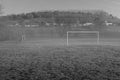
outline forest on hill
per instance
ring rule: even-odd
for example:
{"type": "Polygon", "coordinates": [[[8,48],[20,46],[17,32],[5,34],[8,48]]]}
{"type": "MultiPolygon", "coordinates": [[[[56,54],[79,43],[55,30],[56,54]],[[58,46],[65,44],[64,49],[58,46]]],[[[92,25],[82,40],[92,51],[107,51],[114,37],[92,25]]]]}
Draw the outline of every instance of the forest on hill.
{"type": "Polygon", "coordinates": [[[20,25],[31,24],[45,25],[47,23],[51,24],[55,24],[59,25],[61,24],[68,25],[75,24],[79,24],[92,23],[96,25],[104,25],[105,21],[110,22],[108,23],[113,23],[117,25],[120,25],[120,19],[116,17],[113,16],[113,15],[101,10],[96,10],[92,11],[47,11],[35,12],[27,13],[12,15],[3,16],[0,18],[0,22],[1,21],[5,22],[9,24],[15,23],[19,23],[20,25]]]}

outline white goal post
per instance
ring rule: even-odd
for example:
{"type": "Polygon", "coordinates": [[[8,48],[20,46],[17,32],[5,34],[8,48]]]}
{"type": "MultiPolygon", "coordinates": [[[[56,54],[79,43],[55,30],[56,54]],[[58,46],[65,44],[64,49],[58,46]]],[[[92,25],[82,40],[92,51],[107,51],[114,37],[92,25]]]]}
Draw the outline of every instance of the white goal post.
{"type": "Polygon", "coordinates": [[[95,33],[97,36],[96,41],[98,45],[99,43],[99,31],[67,31],[67,47],[69,44],[69,34],[73,33],[72,34],[78,33],[80,34],[87,33],[85,34],[95,33]]]}

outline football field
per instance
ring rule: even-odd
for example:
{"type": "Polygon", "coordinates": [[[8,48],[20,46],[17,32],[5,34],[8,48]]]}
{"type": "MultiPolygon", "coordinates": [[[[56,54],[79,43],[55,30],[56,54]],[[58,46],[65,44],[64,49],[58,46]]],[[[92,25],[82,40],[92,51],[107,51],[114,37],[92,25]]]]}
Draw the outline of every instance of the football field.
{"type": "Polygon", "coordinates": [[[33,39],[25,40],[21,42],[12,41],[11,43],[11,41],[3,42],[0,43],[0,47],[11,46],[12,45],[17,46],[15,45],[19,46],[34,47],[42,47],[47,46],[51,47],[56,46],[72,46],[85,45],[107,45],[116,46],[120,46],[120,39],[119,38],[117,39],[107,38],[103,38],[99,39],[99,42],[97,42],[96,38],[92,39],[94,38],[89,38],[79,39],[81,38],[74,39],[76,38],[72,39],[69,39],[68,41],[68,45],[67,44],[67,39],[65,38],[50,38],[52,39],[48,38],[43,39],[39,38],[36,38],[38,39],[33,39]]]}
{"type": "Polygon", "coordinates": [[[119,55],[120,49],[120,39],[100,38],[99,41],[99,45],[97,42],[96,38],[87,38],[81,39],[79,38],[69,39],[69,45],[67,45],[67,39],[65,38],[38,38],[34,38],[32,39],[28,39],[21,42],[15,41],[0,42],[0,75],[1,73],[0,78],[2,80],[8,80],[6,79],[13,80],[14,77],[16,80],[20,80],[24,79],[29,80],[38,80],[64,80],[65,77],[66,79],[67,80],[107,80],[120,80],[120,68],[119,70],[120,64],[120,53],[119,55]],[[51,78],[52,75],[55,75],[55,79],[54,77],[51,78]],[[113,75],[115,76],[110,76],[113,75]],[[37,79],[36,78],[37,75],[37,79]]]}

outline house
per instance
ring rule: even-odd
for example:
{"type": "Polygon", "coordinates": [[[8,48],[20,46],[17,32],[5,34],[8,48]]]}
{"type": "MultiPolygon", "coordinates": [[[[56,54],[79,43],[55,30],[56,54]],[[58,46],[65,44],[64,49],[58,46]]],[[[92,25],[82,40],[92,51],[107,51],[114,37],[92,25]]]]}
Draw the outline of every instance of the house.
{"type": "Polygon", "coordinates": [[[105,25],[108,26],[113,25],[113,23],[111,23],[105,20],[105,25]]]}
{"type": "Polygon", "coordinates": [[[61,23],[60,26],[63,26],[65,24],[61,23]]]}
{"type": "Polygon", "coordinates": [[[11,27],[17,27],[15,26],[19,27],[22,26],[18,23],[15,23],[11,22],[11,23],[7,25],[11,27]]]}
{"type": "Polygon", "coordinates": [[[87,22],[88,23],[84,23],[83,26],[86,26],[95,25],[92,23],[87,22]]]}
{"type": "Polygon", "coordinates": [[[54,21],[53,25],[56,26],[57,25],[54,21]]]}
{"type": "Polygon", "coordinates": [[[23,26],[27,27],[31,27],[31,25],[27,25],[29,24],[23,26]]]}
{"type": "Polygon", "coordinates": [[[23,26],[28,27],[39,27],[39,25],[35,24],[26,24],[23,26]]]}
{"type": "Polygon", "coordinates": [[[32,24],[31,27],[38,27],[40,26],[36,24],[32,24]]]}
{"type": "Polygon", "coordinates": [[[46,26],[50,26],[50,23],[46,22],[45,24],[46,26]]]}

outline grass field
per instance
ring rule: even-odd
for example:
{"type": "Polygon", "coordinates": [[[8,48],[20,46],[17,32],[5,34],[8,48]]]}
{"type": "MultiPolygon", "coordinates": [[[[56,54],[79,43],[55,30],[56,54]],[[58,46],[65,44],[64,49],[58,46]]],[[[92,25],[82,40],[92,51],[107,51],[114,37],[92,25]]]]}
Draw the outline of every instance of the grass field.
{"type": "MultiPolygon", "coordinates": [[[[31,45],[36,46],[66,46],[67,44],[67,39],[65,38],[55,38],[49,39],[51,38],[42,39],[38,38],[40,39],[36,39],[26,40],[21,43],[21,45],[24,45],[33,46],[31,45]]],[[[73,39],[69,39],[68,43],[70,44],[68,45],[89,45],[87,44],[94,45],[98,45],[97,40],[97,38],[81,38],[83,39],[79,38],[77,39],[75,38],[71,38],[73,39]]],[[[115,39],[117,38],[100,38],[99,41],[99,45],[107,45],[120,46],[120,38],[115,39]]]]}
{"type": "Polygon", "coordinates": [[[73,45],[66,46],[66,39],[30,39],[32,40],[28,40],[21,42],[1,42],[0,45],[0,80],[120,80],[120,51],[119,40],[115,39],[115,40],[110,39],[106,40],[107,39],[102,40],[100,45],[93,44],[87,45],[89,44],[83,45],[81,43],[86,43],[86,41],[80,41],[76,42],[76,40],[72,41],[77,43],[75,45],[73,45]],[[110,42],[113,44],[107,44],[105,45],[106,42],[110,42]],[[81,44],[82,45],[76,45],[77,44],[81,44]]]}

